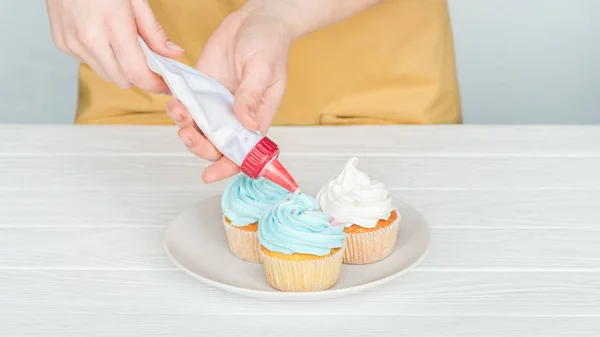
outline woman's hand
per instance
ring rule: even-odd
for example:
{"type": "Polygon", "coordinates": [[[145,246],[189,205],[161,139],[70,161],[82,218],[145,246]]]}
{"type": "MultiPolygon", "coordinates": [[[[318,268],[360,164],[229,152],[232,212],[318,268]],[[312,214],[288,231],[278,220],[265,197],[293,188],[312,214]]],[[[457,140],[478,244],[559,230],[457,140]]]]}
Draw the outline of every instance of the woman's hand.
{"type": "MultiPolygon", "coordinates": [[[[266,133],[280,105],[286,87],[288,51],[293,40],[293,35],[278,17],[259,11],[247,11],[243,9],[226,18],[207,42],[196,65],[197,69],[219,81],[234,94],[234,111],[236,116],[246,128],[266,133]]],[[[227,178],[239,172],[239,167],[221,154],[199,130],[184,106],[177,100],[168,102],[167,111],[180,129],[179,136],[190,151],[200,157],[215,162],[204,171],[203,180],[208,183],[227,178]]]]}
{"type": "Polygon", "coordinates": [[[126,89],[134,85],[144,90],[155,93],[169,93],[168,88],[162,79],[146,67],[145,57],[138,43],[137,36],[140,35],[152,50],[166,57],[176,58],[182,55],[183,50],[169,40],[154,15],[146,0],[104,0],[100,1],[80,0],[47,0],[47,8],[51,24],[53,40],[59,49],[89,66],[107,81],[113,82],[121,88],[126,89]]]}

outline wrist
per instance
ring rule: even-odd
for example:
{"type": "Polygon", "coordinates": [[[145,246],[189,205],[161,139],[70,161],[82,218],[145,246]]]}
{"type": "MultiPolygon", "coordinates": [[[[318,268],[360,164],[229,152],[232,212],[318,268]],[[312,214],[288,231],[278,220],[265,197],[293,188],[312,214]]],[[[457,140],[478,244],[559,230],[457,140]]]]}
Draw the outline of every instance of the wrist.
{"type": "Polygon", "coordinates": [[[264,0],[250,0],[239,10],[248,13],[248,15],[259,17],[263,16],[276,21],[281,24],[282,28],[286,30],[292,41],[308,33],[307,26],[299,23],[303,20],[299,20],[301,16],[298,11],[301,9],[297,2],[298,1],[264,0]]]}
{"type": "Polygon", "coordinates": [[[295,39],[344,20],[358,13],[384,1],[385,0],[249,0],[242,10],[271,16],[277,19],[286,26],[290,33],[295,39]]]}

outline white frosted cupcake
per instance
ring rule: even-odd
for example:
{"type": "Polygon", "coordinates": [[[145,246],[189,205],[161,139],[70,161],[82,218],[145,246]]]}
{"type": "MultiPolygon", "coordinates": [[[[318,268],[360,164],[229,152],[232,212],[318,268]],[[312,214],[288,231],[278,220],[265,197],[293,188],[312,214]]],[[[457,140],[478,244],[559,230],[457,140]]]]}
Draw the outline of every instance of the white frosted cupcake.
{"type": "Polygon", "coordinates": [[[323,187],[317,195],[317,200],[321,209],[329,214],[338,222],[344,225],[344,230],[348,235],[346,239],[344,263],[349,264],[366,264],[382,260],[391,254],[395,246],[399,230],[400,215],[396,208],[392,206],[392,199],[384,184],[371,178],[366,174],[357,169],[358,158],[352,158],[346,164],[341,173],[323,187]]]}

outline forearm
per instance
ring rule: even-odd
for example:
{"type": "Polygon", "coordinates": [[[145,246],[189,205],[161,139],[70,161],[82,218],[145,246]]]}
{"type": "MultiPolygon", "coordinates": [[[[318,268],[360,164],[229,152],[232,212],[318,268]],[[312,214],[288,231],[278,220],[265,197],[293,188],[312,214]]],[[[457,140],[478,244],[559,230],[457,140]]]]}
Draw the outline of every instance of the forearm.
{"type": "Polygon", "coordinates": [[[284,22],[288,27],[292,35],[296,38],[337,23],[386,0],[251,0],[244,6],[244,10],[261,13],[265,15],[275,16],[284,22]]]}

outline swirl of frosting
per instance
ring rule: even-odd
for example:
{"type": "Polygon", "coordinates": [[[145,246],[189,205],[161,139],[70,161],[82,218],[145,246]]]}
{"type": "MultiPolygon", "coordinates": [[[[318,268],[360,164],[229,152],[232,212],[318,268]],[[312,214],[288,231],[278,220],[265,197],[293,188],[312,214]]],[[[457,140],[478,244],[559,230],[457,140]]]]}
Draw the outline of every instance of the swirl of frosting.
{"type": "Polygon", "coordinates": [[[241,173],[226,187],[221,200],[221,204],[223,213],[230,221],[233,226],[244,226],[258,222],[260,216],[278,202],[293,195],[290,192],[276,184],[264,178],[253,179],[242,173],[241,173]]]}
{"type": "Polygon", "coordinates": [[[354,224],[364,228],[374,228],[380,219],[386,220],[395,209],[392,205],[392,199],[384,184],[376,180],[372,179],[366,174],[357,169],[358,158],[352,158],[346,164],[342,172],[327,184],[321,188],[316,198],[322,210],[332,215],[336,221],[344,224],[344,226],[349,227],[354,224]]]}
{"type": "Polygon", "coordinates": [[[330,215],[319,210],[315,199],[305,194],[294,194],[289,200],[284,200],[276,205],[259,219],[258,234],[260,243],[269,250],[289,255],[295,253],[308,254],[322,256],[329,254],[332,249],[343,247],[346,235],[343,230],[343,226],[332,225],[330,215]]]}

